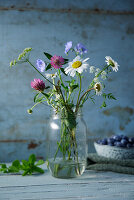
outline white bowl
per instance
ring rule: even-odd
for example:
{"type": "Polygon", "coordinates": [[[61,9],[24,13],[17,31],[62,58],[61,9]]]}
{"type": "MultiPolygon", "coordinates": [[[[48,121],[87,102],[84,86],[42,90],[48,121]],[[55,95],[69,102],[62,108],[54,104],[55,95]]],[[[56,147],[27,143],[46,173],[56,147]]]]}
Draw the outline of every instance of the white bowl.
{"type": "Polygon", "coordinates": [[[124,159],[134,159],[134,147],[128,148],[123,148],[114,146],[104,145],[99,144],[95,142],[94,141],[94,146],[96,151],[99,156],[102,156],[108,158],[117,159],[115,160],[124,159]]]}

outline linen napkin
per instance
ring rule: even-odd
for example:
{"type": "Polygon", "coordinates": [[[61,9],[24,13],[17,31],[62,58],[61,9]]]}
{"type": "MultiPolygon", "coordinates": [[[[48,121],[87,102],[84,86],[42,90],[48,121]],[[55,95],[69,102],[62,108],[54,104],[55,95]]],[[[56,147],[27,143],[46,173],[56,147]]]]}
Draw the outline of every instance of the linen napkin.
{"type": "Polygon", "coordinates": [[[88,170],[103,171],[110,171],[120,173],[129,174],[133,174],[134,176],[134,159],[121,160],[117,159],[119,160],[108,158],[107,158],[97,155],[97,153],[90,153],[89,155],[88,153],[87,161],[87,165],[86,169],[88,170]]]}

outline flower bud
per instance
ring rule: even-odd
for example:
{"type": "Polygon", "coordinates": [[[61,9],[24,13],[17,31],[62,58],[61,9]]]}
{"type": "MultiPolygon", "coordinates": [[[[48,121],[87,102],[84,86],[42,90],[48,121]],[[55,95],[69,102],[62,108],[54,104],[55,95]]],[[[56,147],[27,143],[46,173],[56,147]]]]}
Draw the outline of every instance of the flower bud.
{"type": "Polygon", "coordinates": [[[28,114],[32,114],[33,111],[31,110],[33,109],[29,109],[27,110],[28,114]]]}

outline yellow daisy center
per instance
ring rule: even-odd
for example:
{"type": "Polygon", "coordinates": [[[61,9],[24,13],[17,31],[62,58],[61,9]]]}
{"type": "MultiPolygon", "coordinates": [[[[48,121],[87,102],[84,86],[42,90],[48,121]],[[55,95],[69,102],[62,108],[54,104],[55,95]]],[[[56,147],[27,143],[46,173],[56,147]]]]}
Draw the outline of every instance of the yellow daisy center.
{"type": "Polygon", "coordinates": [[[109,64],[113,67],[115,67],[115,66],[112,60],[109,60],[109,64]]]}
{"type": "Polygon", "coordinates": [[[98,92],[102,89],[101,88],[100,84],[96,84],[96,87],[95,87],[98,92]]]}
{"type": "Polygon", "coordinates": [[[80,61],[75,61],[72,65],[72,67],[76,69],[77,68],[79,68],[82,64],[82,62],[80,61]]]}

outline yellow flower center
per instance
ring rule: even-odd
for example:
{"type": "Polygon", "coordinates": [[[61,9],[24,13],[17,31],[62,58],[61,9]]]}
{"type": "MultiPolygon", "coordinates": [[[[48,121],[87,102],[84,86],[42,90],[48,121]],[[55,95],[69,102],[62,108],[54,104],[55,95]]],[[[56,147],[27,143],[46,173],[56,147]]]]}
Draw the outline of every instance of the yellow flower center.
{"type": "Polygon", "coordinates": [[[95,87],[98,92],[101,90],[100,84],[96,84],[96,87],[95,87]]]}
{"type": "Polygon", "coordinates": [[[82,64],[82,62],[80,61],[75,61],[72,65],[72,67],[76,69],[77,68],[79,68],[82,64]]]}
{"type": "Polygon", "coordinates": [[[115,67],[115,66],[112,60],[109,60],[109,64],[113,67],[115,67]]]}

